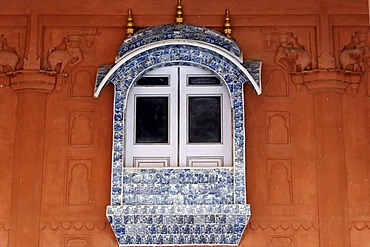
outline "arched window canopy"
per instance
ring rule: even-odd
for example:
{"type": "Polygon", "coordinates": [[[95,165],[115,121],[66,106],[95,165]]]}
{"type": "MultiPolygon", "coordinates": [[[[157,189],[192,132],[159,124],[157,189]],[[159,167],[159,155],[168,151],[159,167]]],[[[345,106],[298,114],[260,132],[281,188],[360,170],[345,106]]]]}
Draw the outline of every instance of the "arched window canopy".
{"type": "Polygon", "coordinates": [[[119,49],[115,65],[104,65],[99,68],[96,85],[95,94],[96,98],[102,89],[110,82],[116,85],[121,84],[128,86],[149,71],[159,67],[175,65],[187,65],[204,68],[213,72],[222,78],[227,78],[227,82],[231,79],[242,83],[247,82],[251,84],[258,94],[261,94],[261,82],[260,78],[261,62],[254,60],[242,61],[242,53],[236,42],[211,29],[186,24],[182,25],[169,24],[146,28],[136,33],[131,37],[123,42],[119,49]]]}
{"type": "Polygon", "coordinates": [[[238,245],[250,217],[250,210],[246,196],[244,110],[243,84],[247,82],[254,87],[257,94],[261,94],[261,82],[260,78],[261,62],[250,60],[243,61],[241,50],[235,41],[207,28],[185,25],[161,25],[143,29],[124,41],[120,47],[114,65],[103,65],[98,69],[94,96],[98,97],[101,91],[109,83],[114,83],[114,104],[111,196],[110,204],[107,208],[107,216],[120,246],[183,245],[238,245]],[[128,96],[140,78],[159,68],[175,66],[190,68],[197,67],[219,79],[229,95],[228,109],[231,114],[230,124],[232,143],[230,148],[232,165],[227,167],[177,167],[155,168],[128,167],[124,165],[126,152],[125,134],[133,130],[127,127],[127,113],[132,105],[128,105],[128,96]]]}

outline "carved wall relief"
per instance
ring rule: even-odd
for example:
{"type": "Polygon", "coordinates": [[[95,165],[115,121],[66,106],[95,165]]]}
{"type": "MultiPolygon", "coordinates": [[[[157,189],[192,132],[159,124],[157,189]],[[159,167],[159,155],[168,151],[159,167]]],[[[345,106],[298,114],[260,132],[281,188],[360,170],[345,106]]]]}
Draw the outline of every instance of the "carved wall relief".
{"type": "Polygon", "coordinates": [[[288,205],[292,204],[292,181],[291,164],[291,160],[283,160],[267,159],[267,171],[268,193],[268,200],[270,204],[275,205],[288,205]]]}
{"type": "Polygon", "coordinates": [[[370,144],[370,111],[369,109],[366,113],[365,117],[366,117],[365,123],[367,136],[368,144],[370,144]]]}
{"type": "Polygon", "coordinates": [[[268,247],[291,247],[295,246],[294,243],[294,236],[289,236],[281,235],[283,236],[277,235],[279,236],[269,236],[269,242],[268,247]]]}
{"type": "Polygon", "coordinates": [[[79,112],[77,113],[71,113],[70,118],[69,139],[69,144],[74,145],[89,145],[93,144],[93,112],[79,112]]]}
{"type": "Polygon", "coordinates": [[[94,67],[86,67],[77,70],[73,70],[72,74],[71,91],[71,96],[74,97],[93,97],[94,90],[94,86],[95,78],[94,73],[96,73],[96,68],[94,67]]]}
{"type": "Polygon", "coordinates": [[[78,237],[74,236],[66,237],[64,237],[64,243],[63,247],[89,247],[90,245],[90,238],[85,236],[78,237]]]}
{"type": "Polygon", "coordinates": [[[102,230],[106,229],[107,223],[106,221],[73,221],[69,220],[71,221],[44,221],[40,222],[40,230],[82,230],[80,231],[89,230],[102,230]]]}
{"type": "MultiPolygon", "coordinates": [[[[86,54],[95,51],[97,30],[94,28],[78,28],[74,29],[70,28],[62,28],[59,30],[46,28],[44,45],[43,64],[44,69],[57,73],[65,73],[68,68],[76,66],[86,60],[86,54]]],[[[87,63],[91,63],[93,60],[93,56],[89,56],[87,63]]]]}
{"type": "Polygon", "coordinates": [[[17,53],[17,49],[14,47],[10,47],[7,40],[6,36],[2,33],[0,36],[0,73],[4,73],[12,71],[15,71],[17,65],[20,60],[19,56],[17,53]]]}
{"type": "Polygon", "coordinates": [[[267,144],[289,144],[290,142],[290,127],[289,112],[267,112],[266,115],[266,140],[267,144]]]}
{"type": "Polygon", "coordinates": [[[81,52],[80,46],[82,38],[80,35],[71,35],[65,37],[62,44],[61,44],[55,49],[50,52],[48,58],[48,62],[52,71],[63,73],[68,65],[71,67],[76,65],[82,61],[83,57],[82,50],[81,52]]]}
{"type": "Polygon", "coordinates": [[[67,191],[66,199],[67,205],[73,206],[74,205],[89,205],[92,201],[92,195],[91,191],[92,183],[91,185],[92,160],[68,160],[67,191]]]}
{"type": "Polygon", "coordinates": [[[363,75],[362,80],[365,84],[366,91],[365,94],[367,97],[370,97],[370,69],[367,68],[365,72],[364,73],[364,77],[363,75]]]}
{"type": "MultiPolygon", "coordinates": [[[[366,185],[367,185],[365,189],[366,191],[367,189],[367,200],[368,204],[366,204],[370,206],[370,199],[369,201],[370,197],[370,160],[368,160],[367,163],[367,168],[365,182],[366,180],[366,185]]],[[[370,228],[370,221],[369,223],[369,230],[370,228]]]]}
{"type": "MultiPolygon", "coordinates": [[[[110,227],[107,227],[108,222],[103,219],[98,219],[95,215],[95,219],[89,220],[79,221],[80,217],[77,218],[69,216],[65,220],[57,221],[59,220],[49,221],[41,221],[39,226],[40,232],[40,237],[38,246],[43,247],[89,247],[93,246],[115,247],[117,246],[111,233],[110,227]]],[[[84,219],[87,217],[86,211],[80,211],[85,213],[82,215],[84,219]]]]}
{"type": "MultiPolygon", "coordinates": [[[[296,36],[291,32],[286,32],[288,33],[273,34],[279,36],[279,43],[277,46],[274,62],[283,68],[291,72],[300,72],[306,70],[312,69],[312,64],[311,53],[305,49],[303,45],[299,44],[296,36]]],[[[272,40],[270,41],[265,41],[268,45],[272,40]]]]}
{"type": "Polygon", "coordinates": [[[0,246],[7,247],[9,243],[9,234],[8,232],[4,232],[0,231],[0,246]]]}
{"type": "Polygon", "coordinates": [[[288,79],[286,73],[282,70],[278,68],[272,68],[272,66],[264,66],[266,67],[267,75],[267,79],[264,86],[264,95],[274,97],[287,97],[288,95],[288,79]]]}
{"type": "Polygon", "coordinates": [[[0,246],[8,246],[9,236],[9,231],[11,226],[9,222],[0,222],[0,246]]]}
{"type": "MultiPolygon", "coordinates": [[[[272,230],[288,230],[301,231],[316,230],[314,229],[319,230],[320,226],[318,222],[316,221],[299,221],[295,220],[291,221],[287,221],[267,220],[251,220],[251,221],[248,225],[249,229],[253,230],[254,231],[259,230],[263,230],[262,231],[267,229],[272,230]]],[[[314,245],[317,246],[319,245],[314,245]]]]}
{"type": "Polygon", "coordinates": [[[370,52],[369,37],[368,39],[369,33],[367,32],[361,32],[357,31],[352,35],[350,43],[344,46],[344,47],[340,52],[339,56],[340,68],[343,70],[355,72],[363,72],[366,67],[370,66],[370,52]]]}

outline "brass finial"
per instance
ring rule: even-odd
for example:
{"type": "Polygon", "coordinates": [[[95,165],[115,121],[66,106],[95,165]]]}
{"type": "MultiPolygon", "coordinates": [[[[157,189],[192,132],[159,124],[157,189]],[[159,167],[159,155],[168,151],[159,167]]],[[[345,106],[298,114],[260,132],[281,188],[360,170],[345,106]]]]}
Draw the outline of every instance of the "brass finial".
{"type": "Polygon", "coordinates": [[[130,8],[128,11],[127,27],[127,38],[129,38],[133,35],[134,31],[134,27],[133,29],[134,25],[132,16],[132,12],[130,8]]]}
{"type": "Polygon", "coordinates": [[[229,11],[230,10],[226,9],[225,19],[224,28],[224,34],[229,38],[231,38],[231,32],[232,32],[231,28],[231,24],[229,15],[229,11]]]}
{"type": "Polygon", "coordinates": [[[176,9],[176,24],[181,25],[179,24],[183,24],[183,16],[182,16],[183,14],[182,9],[181,0],[178,0],[178,3],[176,9]]]}

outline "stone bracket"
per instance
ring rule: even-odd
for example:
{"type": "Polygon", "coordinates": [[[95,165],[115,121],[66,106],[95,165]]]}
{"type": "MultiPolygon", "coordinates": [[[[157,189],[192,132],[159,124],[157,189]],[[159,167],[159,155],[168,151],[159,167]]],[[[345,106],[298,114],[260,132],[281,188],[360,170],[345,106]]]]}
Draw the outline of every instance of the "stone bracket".
{"type": "Polygon", "coordinates": [[[291,72],[292,80],[298,90],[299,91],[303,85],[312,93],[319,91],[334,91],[342,93],[347,92],[351,92],[357,94],[360,83],[362,72],[358,72],[346,71],[338,69],[317,69],[313,70],[298,72],[291,72]]]}
{"type": "Polygon", "coordinates": [[[9,85],[15,92],[22,91],[34,91],[46,93],[51,93],[55,90],[60,90],[60,86],[64,83],[64,79],[68,74],[58,74],[54,72],[50,72],[42,70],[21,70],[19,71],[11,72],[6,74],[9,78],[9,85]]]}

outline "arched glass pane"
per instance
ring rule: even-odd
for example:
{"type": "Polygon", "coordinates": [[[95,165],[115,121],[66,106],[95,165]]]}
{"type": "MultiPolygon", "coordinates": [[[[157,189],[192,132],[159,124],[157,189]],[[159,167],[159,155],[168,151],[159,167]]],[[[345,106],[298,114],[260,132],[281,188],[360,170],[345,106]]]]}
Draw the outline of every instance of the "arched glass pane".
{"type": "Polygon", "coordinates": [[[135,143],[168,143],[168,97],[136,97],[136,114],[135,116],[136,128],[135,143]]]}
{"type": "Polygon", "coordinates": [[[189,124],[188,139],[189,143],[221,143],[221,96],[212,96],[210,97],[189,97],[188,113],[189,120],[188,118],[189,124]]]}

